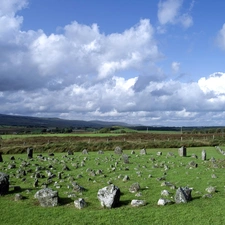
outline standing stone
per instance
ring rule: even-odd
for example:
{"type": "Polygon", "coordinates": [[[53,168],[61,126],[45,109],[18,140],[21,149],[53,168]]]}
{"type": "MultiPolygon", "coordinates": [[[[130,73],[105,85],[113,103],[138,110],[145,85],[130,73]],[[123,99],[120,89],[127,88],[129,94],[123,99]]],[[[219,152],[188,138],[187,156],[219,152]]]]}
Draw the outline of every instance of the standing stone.
{"type": "Polygon", "coordinates": [[[53,191],[53,190],[49,188],[45,188],[40,190],[34,195],[34,198],[38,199],[39,202],[42,207],[53,207],[58,205],[58,193],[57,191],[53,191]]]}
{"type": "Polygon", "coordinates": [[[186,203],[192,200],[192,196],[191,195],[192,189],[191,189],[187,187],[179,187],[177,190],[174,198],[176,203],[186,203]]]}
{"type": "Polygon", "coordinates": [[[140,151],[140,155],[146,155],[147,153],[146,154],[146,149],[141,149],[140,151]]]}
{"type": "Polygon", "coordinates": [[[3,195],[7,194],[9,190],[9,175],[6,174],[2,172],[0,172],[0,196],[3,195]]]}
{"type": "Polygon", "coordinates": [[[100,202],[102,207],[111,208],[113,208],[117,206],[119,202],[120,198],[120,189],[116,186],[112,184],[110,185],[105,187],[101,189],[100,188],[97,194],[97,197],[100,202]]]}
{"type": "Polygon", "coordinates": [[[1,151],[0,154],[0,162],[3,162],[2,153],[1,151]]]}
{"type": "Polygon", "coordinates": [[[87,204],[83,198],[79,198],[79,199],[74,201],[74,206],[79,209],[85,208],[87,205],[87,204]]]}
{"type": "Polygon", "coordinates": [[[182,147],[178,149],[178,155],[182,157],[186,157],[186,152],[187,154],[186,148],[187,147],[183,146],[182,147]]]}
{"type": "Polygon", "coordinates": [[[202,160],[204,160],[205,162],[206,158],[206,151],[204,150],[202,150],[201,157],[202,155],[202,160]]]}
{"type": "Polygon", "coordinates": [[[86,149],[85,148],[82,152],[82,154],[88,154],[88,150],[86,149]]]}
{"type": "Polygon", "coordinates": [[[31,148],[27,148],[27,155],[28,159],[34,158],[33,157],[33,149],[31,148]]]}
{"type": "Polygon", "coordinates": [[[116,148],[115,146],[114,153],[117,154],[122,154],[123,152],[121,148],[122,147],[117,146],[116,148]]]}
{"type": "Polygon", "coordinates": [[[129,164],[129,159],[128,155],[124,154],[123,154],[122,158],[123,156],[123,160],[125,164],[129,164]]]}

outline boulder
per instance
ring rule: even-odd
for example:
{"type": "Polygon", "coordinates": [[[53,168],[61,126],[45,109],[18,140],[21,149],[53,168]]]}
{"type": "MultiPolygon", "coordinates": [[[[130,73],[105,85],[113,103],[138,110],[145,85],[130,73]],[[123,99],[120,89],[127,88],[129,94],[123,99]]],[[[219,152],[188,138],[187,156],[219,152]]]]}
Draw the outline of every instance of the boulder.
{"type": "Polygon", "coordinates": [[[0,196],[3,195],[7,194],[9,190],[9,175],[6,174],[2,172],[0,172],[0,196]]]}
{"type": "Polygon", "coordinates": [[[119,202],[121,193],[120,194],[120,189],[116,186],[112,184],[110,185],[105,187],[101,189],[100,188],[97,194],[97,197],[100,202],[102,207],[111,208],[113,208],[117,206],[119,202]]]}
{"type": "Polygon", "coordinates": [[[179,187],[176,192],[174,199],[176,203],[186,203],[192,200],[192,196],[191,195],[192,189],[191,189],[187,187],[179,187]]]}
{"type": "Polygon", "coordinates": [[[143,200],[132,200],[131,202],[131,206],[136,207],[138,207],[146,205],[146,202],[143,200]]]}
{"type": "Polygon", "coordinates": [[[80,198],[74,201],[74,206],[79,209],[85,208],[87,205],[87,204],[83,198],[80,198]]]}
{"type": "Polygon", "coordinates": [[[171,201],[163,198],[160,198],[157,203],[157,205],[162,206],[166,205],[170,203],[171,203],[171,201]]]}
{"type": "Polygon", "coordinates": [[[139,183],[134,183],[130,186],[129,190],[131,193],[135,193],[139,191],[140,190],[140,186],[139,183]]]}
{"type": "Polygon", "coordinates": [[[45,188],[40,190],[34,195],[34,198],[38,199],[39,202],[42,207],[53,207],[58,205],[58,193],[57,191],[53,191],[53,190],[49,188],[45,188]]]}

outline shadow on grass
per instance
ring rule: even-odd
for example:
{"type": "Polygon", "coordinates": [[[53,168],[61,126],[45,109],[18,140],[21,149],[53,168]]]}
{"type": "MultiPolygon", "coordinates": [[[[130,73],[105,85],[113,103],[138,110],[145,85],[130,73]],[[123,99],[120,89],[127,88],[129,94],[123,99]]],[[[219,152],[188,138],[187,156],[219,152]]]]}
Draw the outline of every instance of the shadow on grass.
{"type": "Polygon", "coordinates": [[[70,198],[64,198],[60,197],[59,200],[59,204],[62,206],[67,205],[75,201],[70,198]]]}

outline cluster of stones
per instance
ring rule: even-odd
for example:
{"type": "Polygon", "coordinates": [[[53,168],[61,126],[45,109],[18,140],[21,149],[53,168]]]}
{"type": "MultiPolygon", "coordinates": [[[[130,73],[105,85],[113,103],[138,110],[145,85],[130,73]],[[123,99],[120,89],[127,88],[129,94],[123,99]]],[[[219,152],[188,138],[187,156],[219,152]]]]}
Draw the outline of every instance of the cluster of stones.
{"type": "MultiPolygon", "coordinates": [[[[33,187],[36,188],[40,187],[39,181],[44,178],[47,181],[41,184],[43,188],[37,191],[34,196],[42,207],[54,207],[59,205],[60,199],[57,191],[47,187],[49,185],[54,183],[54,187],[57,189],[61,187],[60,183],[63,179],[63,175],[65,171],[70,171],[71,169],[65,163],[66,160],[71,160],[70,156],[74,156],[72,151],[68,151],[68,154],[64,156],[64,160],[60,161],[54,157],[54,153],[49,153],[48,157],[41,156],[41,154],[37,156],[37,160],[50,162],[48,168],[35,164],[36,166],[35,172],[32,172],[28,167],[34,161],[33,156],[33,148],[27,148],[27,161],[21,159],[21,164],[16,173],[16,177],[22,180],[26,180],[26,176],[29,172],[34,180],[33,187]],[[62,171],[55,174],[51,171],[56,163],[60,163],[63,164],[62,171]],[[58,181],[52,181],[58,177],[58,181]]],[[[152,164],[152,168],[161,168],[164,172],[162,177],[156,177],[157,181],[163,181],[160,186],[168,187],[172,190],[176,190],[173,200],[171,200],[171,193],[165,189],[161,191],[161,196],[156,204],[161,205],[165,205],[173,203],[186,203],[192,200],[192,196],[191,195],[193,188],[183,187],[176,188],[175,184],[165,181],[167,172],[173,164],[169,165],[164,162],[158,163],[154,156],[148,159],[152,164]]],[[[120,200],[121,192],[119,187],[113,184],[112,180],[108,180],[108,185],[98,190],[97,194],[97,198],[99,201],[101,206],[105,208],[113,208],[120,205],[120,200]]],[[[81,194],[87,190],[76,182],[71,176],[67,179],[71,179],[67,189],[72,189],[72,193],[68,193],[68,197],[76,197],[76,193],[81,194]]],[[[6,173],[0,172],[0,195],[8,194],[10,186],[9,177],[6,173]]],[[[130,161],[129,160],[130,156],[124,154],[120,147],[116,147],[114,150],[114,154],[120,156],[119,160],[123,161],[124,165],[129,165],[130,161]]],[[[134,193],[136,198],[142,196],[140,184],[136,182],[129,186],[129,193],[134,193]]],[[[81,154],[85,155],[80,163],[71,162],[71,166],[75,169],[79,167],[85,167],[86,162],[88,159],[88,150],[84,149],[81,154]]],[[[89,176],[89,180],[98,175],[105,176],[101,169],[93,170],[87,167],[86,171],[89,176]]],[[[81,209],[88,206],[88,205],[84,198],[79,198],[74,200],[74,206],[79,209],[81,209]]],[[[142,200],[137,198],[130,201],[131,206],[135,207],[146,206],[146,200],[142,200]]],[[[210,186],[206,188],[207,194],[202,197],[212,197],[212,194],[216,192],[216,187],[210,186]]],[[[187,148],[183,146],[178,149],[178,155],[182,157],[187,157],[187,148]]],[[[116,161],[114,165],[109,165],[109,172],[113,172],[117,170],[118,166],[118,161],[116,161]]],[[[15,158],[13,155],[11,158],[12,163],[8,163],[8,170],[12,169],[16,167],[15,162],[14,164],[15,158]]],[[[143,165],[135,168],[137,176],[141,177],[142,175],[141,168],[147,168],[143,165]]],[[[147,153],[146,149],[141,149],[139,153],[136,157],[147,157],[147,153]]],[[[197,168],[198,164],[193,161],[188,163],[187,168],[191,169],[193,168],[197,168]]],[[[130,181],[130,177],[126,175],[124,176],[120,175],[117,177],[125,182],[130,181]]],[[[24,199],[21,194],[17,193],[15,196],[15,202],[24,199]]],[[[202,149],[202,160],[206,160],[206,151],[202,149]]],[[[166,158],[172,157],[176,157],[174,154],[169,152],[166,156],[166,158]]],[[[162,152],[157,152],[156,157],[162,157],[162,152]]],[[[14,186],[14,190],[20,190],[19,186],[14,186]]],[[[83,174],[78,174],[77,179],[83,177],[83,174]]],[[[116,160],[111,154],[111,158],[105,160],[116,160]]],[[[2,154],[0,154],[0,162],[3,162],[2,154]]],[[[97,154],[104,154],[104,152],[100,150],[97,154]]],[[[131,155],[135,155],[135,152],[131,150],[131,155]]],[[[96,164],[99,165],[98,158],[96,158],[96,164]]],[[[191,157],[197,159],[196,154],[191,157]]],[[[216,174],[213,174],[212,178],[216,178],[216,174]]],[[[129,170],[129,167],[125,167],[124,170],[129,170]]],[[[154,177],[150,174],[149,174],[148,178],[154,177]]]]}

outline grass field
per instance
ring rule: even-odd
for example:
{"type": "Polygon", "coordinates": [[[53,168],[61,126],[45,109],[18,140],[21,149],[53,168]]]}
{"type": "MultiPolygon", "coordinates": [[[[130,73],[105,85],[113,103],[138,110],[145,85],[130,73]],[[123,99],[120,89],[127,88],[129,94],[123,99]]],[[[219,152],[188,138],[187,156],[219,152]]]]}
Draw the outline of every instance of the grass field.
{"type": "Polygon", "coordinates": [[[224,212],[224,196],[225,188],[224,178],[225,156],[221,155],[214,147],[197,147],[193,148],[187,148],[187,157],[181,157],[177,155],[178,148],[155,148],[147,149],[147,155],[139,155],[140,150],[134,149],[136,154],[131,154],[131,150],[124,150],[123,153],[129,156],[129,163],[125,164],[121,156],[116,154],[112,151],[104,151],[104,154],[97,154],[97,152],[91,152],[87,155],[77,152],[70,156],[65,153],[55,153],[55,157],[49,157],[47,152],[41,154],[47,159],[42,161],[37,158],[38,152],[34,152],[34,158],[29,160],[25,154],[14,154],[15,160],[10,159],[12,154],[3,155],[4,162],[0,163],[0,170],[10,175],[10,181],[11,185],[19,185],[21,188],[20,194],[25,198],[20,201],[14,201],[14,197],[17,192],[10,188],[9,194],[0,197],[1,225],[6,224],[15,224],[19,225],[34,224],[77,224],[81,225],[86,224],[142,224],[205,224],[223,224],[225,219],[224,212]],[[42,208],[34,197],[35,193],[42,188],[42,184],[46,182],[47,178],[40,178],[38,187],[33,188],[35,170],[38,166],[44,168],[40,172],[46,176],[46,170],[51,170],[55,174],[62,171],[62,179],[59,180],[57,176],[51,180],[49,187],[59,192],[60,202],[59,206],[51,208],[42,208]],[[157,202],[161,195],[161,191],[166,189],[171,193],[168,199],[173,200],[176,190],[166,186],[162,186],[164,181],[172,183],[176,188],[188,186],[193,188],[192,195],[192,201],[186,204],[172,204],[164,206],[158,206],[157,202]],[[107,186],[109,181],[119,187],[122,193],[119,206],[112,209],[106,209],[102,208],[97,198],[97,193],[99,189],[107,186]],[[81,196],[88,204],[87,208],[80,210],[75,208],[73,201],[81,196]],[[76,181],[80,185],[88,190],[81,193],[73,192],[69,187],[72,181],[76,181]],[[141,189],[141,196],[137,197],[134,193],[129,192],[130,185],[136,182],[140,183],[141,189]],[[141,199],[146,201],[148,205],[137,208],[133,208],[130,204],[132,199],[141,199]],[[210,186],[216,187],[216,192],[211,194],[211,198],[202,198],[207,193],[205,189],[210,186]],[[90,170],[95,171],[101,169],[104,173],[95,176],[91,175],[90,170]],[[204,148],[208,159],[204,162],[201,158],[201,153],[204,148]],[[195,168],[191,168],[187,165],[192,161],[199,165],[195,168]],[[121,179],[127,174],[131,179],[125,182],[121,179]],[[9,169],[8,164],[14,163],[17,168],[9,169]],[[18,170],[24,170],[26,175],[20,176],[18,170]],[[192,154],[198,155],[198,159],[192,158],[192,154]],[[27,162],[27,166],[21,166],[23,161],[27,162]],[[75,197],[67,197],[71,193],[75,194],[75,197]],[[159,151],[163,152],[161,156],[156,155],[159,151]],[[63,170],[65,165],[71,170],[63,170]],[[168,153],[173,153],[175,156],[168,156],[168,153]],[[81,167],[81,162],[85,163],[81,167]],[[215,160],[211,160],[213,156],[215,160]]]}

